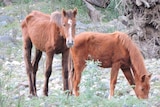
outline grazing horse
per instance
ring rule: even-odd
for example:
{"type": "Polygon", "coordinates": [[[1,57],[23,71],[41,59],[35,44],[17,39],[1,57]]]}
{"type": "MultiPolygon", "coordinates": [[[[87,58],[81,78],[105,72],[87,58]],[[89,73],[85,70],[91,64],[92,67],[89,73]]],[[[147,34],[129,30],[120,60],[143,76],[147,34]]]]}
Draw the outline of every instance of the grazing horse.
{"type": "Polygon", "coordinates": [[[72,80],[73,80],[73,92],[77,97],[79,94],[79,85],[81,77],[81,74],[86,65],[85,64],[85,60],[91,59],[96,60],[94,61],[99,60],[101,63],[100,67],[107,68],[111,67],[110,88],[110,92],[109,99],[114,95],[114,91],[117,79],[119,69],[121,69],[123,72],[130,85],[135,85],[134,89],[136,94],[138,98],[143,99],[149,98],[148,97],[148,96],[150,88],[150,82],[151,74],[148,73],[145,67],[144,63],[143,58],[139,50],[133,42],[128,36],[127,34],[118,31],[113,33],[108,33],[84,32],[76,36],[74,40],[75,44],[74,45],[71,49],[72,61],[73,59],[74,72],[72,80]]]}
{"type": "Polygon", "coordinates": [[[50,15],[42,13],[43,12],[35,11],[31,12],[22,22],[21,26],[22,28],[23,42],[24,55],[24,59],[26,68],[26,70],[29,80],[29,84],[30,94],[34,96],[37,96],[36,89],[36,73],[38,69],[38,64],[44,51],[46,54],[46,61],[45,80],[43,92],[45,96],[48,96],[48,86],[49,78],[51,74],[52,70],[52,61],[55,53],[56,54],[62,53],[62,70],[63,84],[63,88],[64,90],[68,90],[68,62],[69,48],[73,46],[74,45],[74,41],[73,40],[75,35],[75,31],[76,19],[77,9],[67,11],[63,9],[62,12],[57,12],[59,11],[54,12],[50,15]],[[34,45],[36,50],[35,51],[35,56],[32,62],[31,61],[31,53],[32,45],[34,45]]]}

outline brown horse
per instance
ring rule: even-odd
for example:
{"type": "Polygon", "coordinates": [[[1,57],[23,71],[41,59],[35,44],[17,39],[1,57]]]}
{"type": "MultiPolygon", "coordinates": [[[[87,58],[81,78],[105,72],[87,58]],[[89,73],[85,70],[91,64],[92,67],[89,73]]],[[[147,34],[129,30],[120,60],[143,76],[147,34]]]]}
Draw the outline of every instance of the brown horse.
{"type": "Polygon", "coordinates": [[[101,67],[107,68],[111,67],[110,88],[110,93],[109,98],[110,98],[114,95],[114,91],[117,79],[119,69],[121,69],[123,72],[130,85],[135,85],[134,89],[136,94],[138,98],[146,99],[148,96],[150,88],[150,82],[151,74],[148,73],[145,67],[143,60],[144,60],[139,50],[129,37],[124,33],[121,32],[109,33],[110,34],[91,32],[85,32],[76,36],[74,40],[75,42],[74,46],[71,48],[71,52],[73,61],[74,68],[73,83],[73,92],[77,97],[79,94],[79,89],[78,84],[80,83],[81,75],[82,72],[85,66],[85,60],[90,59],[99,60],[101,63],[101,67]]]}
{"type": "Polygon", "coordinates": [[[44,95],[48,96],[48,83],[52,70],[52,61],[55,53],[56,54],[62,53],[62,71],[64,90],[68,90],[68,62],[69,48],[73,46],[74,42],[73,41],[75,35],[75,31],[76,19],[77,9],[67,11],[63,9],[62,12],[54,12],[50,15],[46,14],[36,11],[31,12],[23,21],[21,26],[22,28],[23,37],[23,41],[24,45],[23,44],[24,52],[24,57],[26,68],[27,73],[29,80],[30,95],[36,96],[37,95],[36,90],[36,73],[38,69],[38,64],[41,58],[43,52],[47,53],[46,54],[46,63],[45,78],[44,89],[43,91],[44,95]],[[35,53],[35,57],[31,63],[31,53],[32,45],[34,45],[36,49],[35,53]]]}

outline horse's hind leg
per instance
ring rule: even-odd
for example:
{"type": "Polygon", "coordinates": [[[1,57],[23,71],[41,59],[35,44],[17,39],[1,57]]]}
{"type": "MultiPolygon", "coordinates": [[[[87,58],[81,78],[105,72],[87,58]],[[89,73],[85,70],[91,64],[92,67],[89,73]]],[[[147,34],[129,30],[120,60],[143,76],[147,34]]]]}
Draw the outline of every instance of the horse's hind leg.
{"type": "Polygon", "coordinates": [[[31,58],[31,54],[32,44],[30,39],[29,38],[25,38],[24,41],[24,46],[23,44],[24,52],[24,59],[26,67],[26,71],[28,76],[29,82],[29,86],[30,94],[35,96],[36,94],[33,87],[32,74],[33,76],[32,72],[33,68],[32,69],[31,58]]]}
{"type": "Polygon", "coordinates": [[[38,68],[38,64],[40,60],[42,55],[42,51],[41,51],[37,49],[36,48],[35,55],[35,56],[32,63],[33,69],[33,74],[32,79],[34,87],[34,91],[36,92],[36,75],[38,68]]]}
{"type": "MultiPolygon", "coordinates": [[[[124,74],[130,85],[135,85],[135,82],[132,74],[130,68],[121,68],[124,74]]],[[[134,87],[133,88],[134,90],[134,87]]]]}
{"type": "Polygon", "coordinates": [[[45,96],[48,96],[48,86],[49,78],[51,74],[52,70],[52,64],[54,53],[53,51],[48,51],[50,52],[46,52],[46,66],[45,77],[45,81],[44,88],[43,92],[45,96]]]}
{"type": "Polygon", "coordinates": [[[63,53],[62,54],[62,70],[63,84],[63,90],[66,91],[64,90],[69,90],[68,81],[68,60],[69,50],[68,50],[63,53]]]}

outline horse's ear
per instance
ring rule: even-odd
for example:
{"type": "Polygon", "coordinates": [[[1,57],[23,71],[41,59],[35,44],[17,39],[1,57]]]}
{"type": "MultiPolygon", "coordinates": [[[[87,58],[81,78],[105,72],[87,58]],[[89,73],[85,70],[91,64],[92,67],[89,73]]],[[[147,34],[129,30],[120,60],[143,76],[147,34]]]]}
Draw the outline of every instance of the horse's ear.
{"type": "Polygon", "coordinates": [[[152,74],[151,72],[148,76],[149,80],[151,78],[152,74]]]}
{"type": "Polygon", "coordinates": [[[73,12],[74,16],[74,18],[77,14],[77,8],[74,8],[73,12]]]}
{"type": "Polygon", "coordinates": [[[143,75],[141,78],[141,82],[144,82],[146,77],[146,75],[143,75]]]}
{"type": "Polygon", "coordinates": [[[64,16],[66,16],[66,12],[63,8],[62,11],[62,16],[66,17],[64,16]]]}
{"type": "Polygon", "coordinates": [[[147,75],[143,75],[141,78],[141,82],[144,82],[146,78],[150,79],[152,75],[152,73],[151,73],[147,75]]]}

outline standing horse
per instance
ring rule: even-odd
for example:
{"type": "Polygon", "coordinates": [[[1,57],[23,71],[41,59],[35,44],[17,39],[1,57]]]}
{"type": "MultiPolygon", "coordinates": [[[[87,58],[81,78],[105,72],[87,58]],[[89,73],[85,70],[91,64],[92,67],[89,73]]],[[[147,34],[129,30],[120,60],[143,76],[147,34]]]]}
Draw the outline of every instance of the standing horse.
{"type": "Polygon", "coordinates": [[[121,69],[123,72],[130,85],[135,85],[134,89],[136,94],[138,98],[146,99],[148,96],[150,88],[150,82],[151,74],[148,73],[145,67],[143,60],[144,60],[139,50],[129,37],[125,33],[119,32],[111,33],[107,34],[103,33],[88,32],[84,32],[76,36],[74,40],[75,44],[74,45],[71,49],[71,51],[73,62],[74,67],[73,84],[73,92],[77,97],[79,94],[79,89],[78,84],[80,83],[81,75],[82,72],[85,66],[85,60],[90,59],[98,60],[103,63],[101,63],[101,67],[107,68],[111,67],[110,88],[110,92],[109,99],[114,95],[114,91],[117,79],[119,69],[121,69]],[[131,72],[131,68],[132,70],[134,72],[131,72]]]}
{"type": "Polygon", "coordinates": [[[36,90],[36,73],[38,69],[38,64],[44,51],[46,54],[46,63],[45,78],[44,89],[43,91],[44,95],[48,96],[48,86],[49,78],[51,74],[52,70],[52,61],[55,53],[56,54],[62,53],[62,70],[63,84],[64,90],[68,90],[68,62],[69,48],[73,46],[74,42],[73,43],[73,39],[75,35],[75,31],[76,19],[77,9],[67,11],[63,9],[62,12],[54,12],[50,15],[46,14],[36,11],[31,12],[23,21],[21,27],[22,27],[23,41],[24,55],[24,59],[26,67],[27,74],[29,79],[29,84],[30,94],[34,96],[36,96],[37,95],[36,90]],[[31,61],[31,53],[32,45],[34,45],[36,49],[35,56],[32,62],[31,61]]]}

